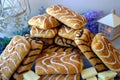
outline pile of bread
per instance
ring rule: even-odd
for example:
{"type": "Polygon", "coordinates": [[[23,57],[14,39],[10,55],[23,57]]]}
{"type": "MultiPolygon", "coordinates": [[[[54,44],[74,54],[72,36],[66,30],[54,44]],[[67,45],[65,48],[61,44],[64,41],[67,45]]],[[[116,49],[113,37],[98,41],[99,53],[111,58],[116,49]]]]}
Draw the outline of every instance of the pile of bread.
{"type": "Polygon", "coordinates": [[[9,80],[12,75],[15,80],[80,80],[80,75],[81,73],[83,79],[92,80],[97,80],[96,75],[101,78],[101,74],[111,74],[109,78],[107,76],[107,78],[103,76],[102,80],[109,80],[117,75],[120,75],[120,54],[118,51],[112,44],[102,33],[97,33],[99,34],[95,35],[88,30],[89,29],[84,28],[87,22],[86,18],[82,15],[75,12],[61,5],[55,5],[47,8],[46,11],[47,13],[45,14],[32,17],[27,23],[31,26],[30,35],[24,36],[17,36],[13,37],[13,38],[0,56],[0,80],[9,80]],[[92,68],[83,70],[84,64],[85,64],[81,58],[82,53],[86,57],[93,67],[92,68]],[[34,63],[35,63],[35,75],[34,73],[30,71],[34,63]],[[106,73],[102,73],[100,72],[105,72],[106,73]]]}

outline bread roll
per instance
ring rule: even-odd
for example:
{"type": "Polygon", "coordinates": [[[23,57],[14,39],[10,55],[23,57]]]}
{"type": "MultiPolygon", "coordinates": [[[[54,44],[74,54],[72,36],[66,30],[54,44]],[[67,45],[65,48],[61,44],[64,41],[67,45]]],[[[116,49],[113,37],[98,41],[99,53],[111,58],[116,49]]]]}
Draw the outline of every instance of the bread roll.
{"type": "Polygon", "coordinates": [[[44,30],[38,28],[34,26],[32,26],[30,33],[32,37],[45,38],[51,38],[55,37],[55,36],[57,33],[57,28],[50,29],[44,30]]]}
{"type": "Polygon", "coordinates": [[[77,46],[78,46],[81,51],[92,65],[95,67],[98,72],[104,71],[108,69],[98,57],[93,51],[91,48],[91,44],[94,37],[93,33],[92,33],[87,29],[82,29],[84,30],[80,30],[77,34],[76,32],[75,42],[77,46]]]}
{"type": "Polygon", "coordinates": [[[80,57],[80,53],[76,53],[74,50],[73,52],[63,51],[64,52],[61,51],[57,52],[43,52],[37,60],[36,62],[35,71],[38,75],[54,74],[73,74],[80,73],[83,67],[83,63],[80,57]]]}
{"type": "Polygon", "coordinates": [[[64,25],[62,25],[58,31],[58,35],[62,37],[67,39],[74,40],[75,38],[75,36],[78,30],[73,29],[68,27],[64,25]]]}
{"type": "Polygon", "coordinates": [[[120,73],[120,53],[113,45],[105,36],[104,34],[100,33],[98,33],[94,38],[92,42],[92,48],[95,53],[102,61],[110,70],[120,73]]]}
{"type": "Polygon", "coordinates": [[[55,18],[47,14],[42,14],[44,15],[40,15],[32,17],[28,22],[28,24],[32,26],[36,26],[41,29],[45,30],[57,27],[61,24],[55,19],[55,18]]]}
{"type": "Polygon", "coordinates": [[[80,74],[76,74],[70,75],[71,74],[63,75],[60,74],[56,75],[45,75],[41,76],[40,80],[80,80],[80,74]]]}
{"type": "Polygon", "coordinates": [[[55,39],[55,43],[61,46],[72,47],[77,47],[77,46],[74,41],[74,40],[67,39],[59,36],[56,36],[55,39]]]}
{"type": "Polygon", "coordinates": [[[74,29],[80,29],[84,28],[85,24],[86,26],[87,21],[85,17],[84,16],[77,13],[61,5],[55,5],[48,7],[46,10],[46,12],[50,15],[54,17],[60,21],[64,24],[74,29]]]}
{"type": "Polygon", "coordinates": [[[19,80],[23,80],[23,74],[28,71],[32,68],[34,61],[35,63],[36,57],[37,59],[40,54],[42,50],[43,44],[43,42],[39,40],[34,40],[30,38],[27,38],[27,41],[30,43],[31,47],[30,51],[29,52],[23,60],[22,62],[15,72],[13,76],[14,76],[14,79],[19,80]]]}
{"type": "Polygon", "coordinates": [[[1,75],[0,73],[1,80],[9,80],[10,78],[13,74],[17,68],[24,58],[28,53],[30,49],[30,45],[28,41],[23,37],[19,36],[17,36],[13,37],[13,38],[7,46],[3,52],[0,56],[0,71],[1,75]]]}

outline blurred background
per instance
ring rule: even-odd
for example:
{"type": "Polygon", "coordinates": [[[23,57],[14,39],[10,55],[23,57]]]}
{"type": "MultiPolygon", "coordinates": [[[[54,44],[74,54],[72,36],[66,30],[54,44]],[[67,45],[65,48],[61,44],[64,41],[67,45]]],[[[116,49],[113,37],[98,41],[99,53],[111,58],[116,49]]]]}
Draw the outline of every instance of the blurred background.
{"type": "Polygon", "coordinates": [[[37,15],[39,13],[39,9],[38,11],[39,8],[40,10],[42,5],[45,9],[46,8],[51,5],[56,4],[61,4],[69,8],[70,8],[75,11],[81,13],[83,13],[89,10],[103,10],[106,14],[111,12],[112,9],[115,9],[116,10],[116,14],[120,16],[120,3],[119,5],[120,1],[120,0],[28,0],[30,1],[31,9],[31,16],[37,15]]]}

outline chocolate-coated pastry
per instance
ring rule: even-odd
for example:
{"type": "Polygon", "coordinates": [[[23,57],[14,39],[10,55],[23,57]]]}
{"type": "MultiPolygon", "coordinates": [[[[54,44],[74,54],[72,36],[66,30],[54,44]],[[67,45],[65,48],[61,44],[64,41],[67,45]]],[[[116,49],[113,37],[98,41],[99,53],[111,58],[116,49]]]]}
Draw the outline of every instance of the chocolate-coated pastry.
{"type": "Polygon", "coordinates": [[[79,30],[81,31],[77,32],[75,39],[75,42],[77,46],[78,46],[81,51],[92,65],[95,67],[98,72],[103,71],[108,69],[104,64],[93,51],[91,48],[91,44],[94,37],[93,33],[92,33],[87,29],[82,29],[84,30],[79,30]]]}
{"type": "Polygon", "coordinates": [[[29,43],[30,43],[31,47],[30,51],[29,52],[23,60],[21,64],[19,66],[15,72],[13,76],[14,76],[14,79],[19,80],[23,80],[23,74],[28,71],[32,68],[34,61],[35,63],[36,57],[37,59],[40,54],[42,50],[43,44],[44,43],[40,40],[37,40],[29,38],[26,38],[29,43]]]}

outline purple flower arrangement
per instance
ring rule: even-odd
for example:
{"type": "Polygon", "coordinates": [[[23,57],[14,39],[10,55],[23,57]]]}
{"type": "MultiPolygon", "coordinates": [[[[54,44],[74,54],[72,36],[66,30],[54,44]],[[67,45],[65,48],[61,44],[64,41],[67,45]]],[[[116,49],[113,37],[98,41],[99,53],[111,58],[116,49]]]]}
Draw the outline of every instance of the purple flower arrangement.
{"type": "Polygon", "coordinates": [[[46,8],[43,6],[41,6],[40,9],[38,9],[40,15],[46,13],[46,8]]]}
{"type": "Polygon", "coordinates": [[[92,11],[88,11],[83,14],[86,18],[88,21],[87,26],[86,24],[86,28],[90,30],[92,33],[97,34],[98,32],[98,24],[97,20],[101,18],[102,16],[103,18],[104,12],[102,11],[96,11],[90,10],[92,11]]]}

